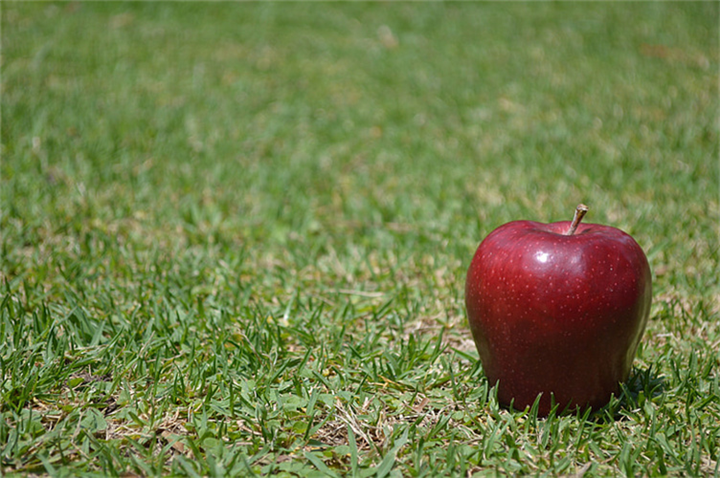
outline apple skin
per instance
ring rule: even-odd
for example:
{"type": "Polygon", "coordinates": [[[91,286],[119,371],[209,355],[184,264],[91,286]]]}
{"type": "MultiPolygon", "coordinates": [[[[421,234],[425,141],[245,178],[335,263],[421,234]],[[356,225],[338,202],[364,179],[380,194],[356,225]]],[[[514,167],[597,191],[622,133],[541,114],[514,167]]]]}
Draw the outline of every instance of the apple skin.
{"type": "Polygon", "coordinates": [[[650,268],[643,250],[631,236],[616,228],[594,224],[580,224],[573,235],[564,235],[571,225],[569,221],[546,224],[530,221],[516,221],[501,226],[488,235],[478,247],[467,273],[465,299],[469,323],[485,373],[491,384],[498,383],[497,393],[500,404],[521,410],[532,405],[541,393],[538,414],[544,416],[550,412],[554,400],[561,412],[589,406],[594,409],[604,406],[627,378],[649,315],[652,293],[650,268]]]}

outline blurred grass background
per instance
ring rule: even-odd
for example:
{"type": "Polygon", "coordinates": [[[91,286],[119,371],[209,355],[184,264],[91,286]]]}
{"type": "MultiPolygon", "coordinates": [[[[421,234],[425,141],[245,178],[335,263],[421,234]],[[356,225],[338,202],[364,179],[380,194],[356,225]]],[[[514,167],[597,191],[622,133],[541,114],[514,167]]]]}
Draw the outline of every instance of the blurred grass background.
{"type": "MultiPolygon", "coordinates": [[[[26,448],[4,449],[2,465],[20,471],[57,455],[57,450],[23,427],[22,410],[59,409],[58,401],[73,400],[81,421],[89,402],[75,398],[67,379],[111,376],[102,397],[139,396],[149,373],[166,386],[183,378],[198,388],[193,392],[173,388],[160,407],[171,415],[176,404],[202,400],[205,380],[193,381],[198,362],[219,373],[221,396],[239,380],[294,376],[298,360],[327,362],[350,372],[360,366],[342,344],[356,344],[365,360],[380,348],[402,355],[409,336],[423,344],[442,337],[446,362],[468,372],[458,381],[470,391],[481,376],[469,357],[476,356],[466,328],[462,292],[466,268],[479,241],[496,226],[513,219],[569,220],[578,201],[591,206],[587,221],[614,225],[632,234],[648,253],[654,276],[655,303],[639,366],[663,368],[669,353],[689,360],[705,342],[700,367],[717,389],[719,168],[718,157],[718,3],[710,2],[666,3],[322,3],[2,3],[2,274],[5,288],[2,365],[5,424],[0,436],[27,437],[26,448]],[[208,365],[232,337],[245,365],[220,371],[208,365]],[[264,354],[281,348],[281,357],[254,365],[237,334],[255,335],[264,354]],[[162,349],[150,371],[136,359],[162,349]],[[56,343],[47,330],[65,330],[56,343]],[[60,368],[61,357],[75,365],[60,368]]],[[[409,370],[417,390],[448,391],[432,374],[447,375],[436,355],[421,355],[409,370]]],[[[363,383],[362,374],[328,384],[312,375],[304,386],[331,394],[351,388],[383,397],[387,390],[363,383]]],[[[283,421],[278,430],[289,435],[281,445],[266,436],[243,438],[256,449],[293,456],[293,433],[283,421]]],[[[555,464],[533,465],[498,451],[497,463],[517,463],[515,472],[564,471],[555,464]]],[[[613,474],[622,466],[619,452],[590,472],[613,474]]],[[[134,437],[119,436],[92,450],[125,449],[134,437]]],[[[104,471],[136,467],[118,458],[109,458],[104,471]]],[[[141,436],[158,425],[144,420],[133,425],[141,436]]],[[[264,455],[255,462],[271,468],[279,463],[264,455]]],[[[629,455],[628,466],[652,466],[629,455]]],[[[434,472],[454,469],[443,458],[434,472]]],[[[366,455],[367,466],[388,455],[366,455]]],[[[703,455],[717,461],[717,446],[703,455]]],[[[214,468],[207,464],[195,469],[202,475],[214,468]]],[[[572,454],[566,468],[583,460],[572,454]]]]}

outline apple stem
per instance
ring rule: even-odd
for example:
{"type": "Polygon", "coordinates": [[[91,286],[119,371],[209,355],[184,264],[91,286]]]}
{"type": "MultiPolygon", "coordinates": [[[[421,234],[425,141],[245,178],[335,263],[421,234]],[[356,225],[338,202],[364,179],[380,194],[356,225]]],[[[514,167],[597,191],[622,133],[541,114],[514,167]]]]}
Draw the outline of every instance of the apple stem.
{"type": "Polygon", "coordinates": [[[583,204],[579,204],[576,208],[574,216],[571,224],[565,235],[573,235],[576,231],[581,221],[585,215],[588,211],[588,207],[583,204]]]}

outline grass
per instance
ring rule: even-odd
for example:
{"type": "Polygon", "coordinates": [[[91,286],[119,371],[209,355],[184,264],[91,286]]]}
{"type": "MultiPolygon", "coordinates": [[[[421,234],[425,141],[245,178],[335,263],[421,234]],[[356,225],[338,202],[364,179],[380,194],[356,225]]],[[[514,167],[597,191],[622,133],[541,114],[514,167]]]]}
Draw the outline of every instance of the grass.
{"type": "Polygon", "coordinates": [[[92,3],[2,2],[2,297],[0,307],[0,465],[3,475],[198,476],[273,474],[281,476],[648,475],[718,476],[720,447],[720,295],[718,257],[718,3],[322,3],[92,3]],[[650,321],[624,393],[599,412],[538,419],[535,413],[500,409],[478,362],[462,303],[465,272],[478,242],[495,227],[512,219],[567,220],[578,201],[591,205],[587,221],[615,225],[632,234],[647,252],[653,272],[654,298],[650,321]]]}

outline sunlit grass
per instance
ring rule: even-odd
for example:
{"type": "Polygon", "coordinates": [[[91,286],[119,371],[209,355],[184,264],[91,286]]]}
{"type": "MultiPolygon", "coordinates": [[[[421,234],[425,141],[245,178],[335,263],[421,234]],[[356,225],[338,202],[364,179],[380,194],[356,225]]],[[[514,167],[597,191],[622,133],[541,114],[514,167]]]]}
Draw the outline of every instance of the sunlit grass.
{"type": "Polygon", "coordinates": [[[720,434],[718,238],[718,6],[714,3],[573,4],[47,3],[2,3],[2,301],[0,307],[0,464],[3,473],[138,475],[464,476],[468,474],[717,475],[720,434]],[[615,225],[632,234],[647,252],[654,275],[654,311],[624,394],[596,414],[537,419],[534,413],[501,410],[483,374],[466,323],[463,301],[464,275],[477,243],[494,228],[512,219],[568,220],[578,201],[591,206],[587,221],[615,225]]]}

